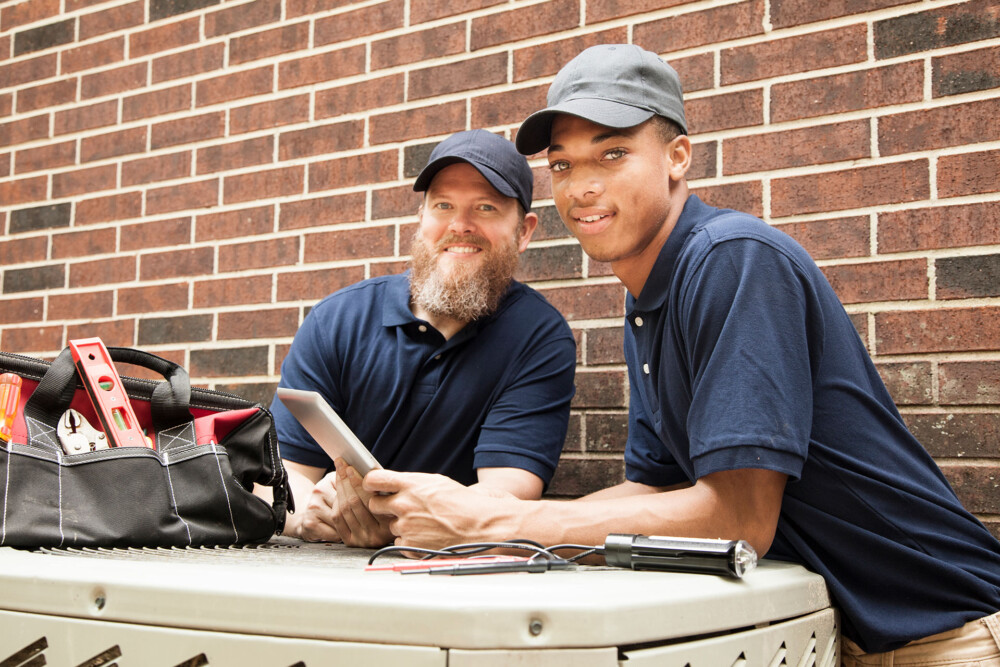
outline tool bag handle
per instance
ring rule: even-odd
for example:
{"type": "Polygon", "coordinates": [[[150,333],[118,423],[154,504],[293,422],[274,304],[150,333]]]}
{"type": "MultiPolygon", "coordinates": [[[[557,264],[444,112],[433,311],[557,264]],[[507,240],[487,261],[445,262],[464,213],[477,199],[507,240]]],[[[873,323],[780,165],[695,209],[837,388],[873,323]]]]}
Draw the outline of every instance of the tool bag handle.
{"type": "MultiPolygon", "coordinates": [[[[186,370],[178,364],[150,353],[132,348],[108,347],[108,351],[113,361],[136,365],[153,371],[163,376],[167,381],[156,383],[150,401],[153,429],[157,432],[192,421],[192,416],[189,410],[191,397],[190,379],[186,370]]],[[[56,358],[37,386],[24,408],[25,415],[43,423],[54,423],[69,407],[78,386],[78,374],[72,358],[71,350],[68,346],[56,358]]]]}

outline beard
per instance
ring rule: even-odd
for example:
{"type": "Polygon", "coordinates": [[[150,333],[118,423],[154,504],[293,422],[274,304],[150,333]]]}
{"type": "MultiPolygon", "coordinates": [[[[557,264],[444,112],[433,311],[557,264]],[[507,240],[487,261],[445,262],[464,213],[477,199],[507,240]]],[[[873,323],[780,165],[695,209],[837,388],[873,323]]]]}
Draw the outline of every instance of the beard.
{"type": "Polygon", "coordinates": [[[411,301],[432,315],[448,317],[463,322],[469,322],[495,312],[512,279],[518,264],[519,255],[516,238],[502,245],[492,246],[486,238],[475,235],[467,235],[460,238],[453,235],[443,237],[432,251],[422,239],[418,231],[411,241],[410,281],[411,301]],[[447,273],[437,264],[440,251],[447,243],[462,241],[475,243],[482,247],[483,259],[477,266],[453,266],[447,273]]]}

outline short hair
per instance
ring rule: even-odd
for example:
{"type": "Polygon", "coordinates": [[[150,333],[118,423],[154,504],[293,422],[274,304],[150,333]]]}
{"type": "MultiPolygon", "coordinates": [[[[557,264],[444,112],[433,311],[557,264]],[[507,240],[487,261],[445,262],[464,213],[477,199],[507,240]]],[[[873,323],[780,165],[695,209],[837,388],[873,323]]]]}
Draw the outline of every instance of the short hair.
{"type": "Polygon", "coordinates": [[[663,116],[655,115],[650,118],[649,122],[653,125],[659,137],[663,144],[667,144],[678,136],[685,134],[682,128],[675,122],[663,116]]]}

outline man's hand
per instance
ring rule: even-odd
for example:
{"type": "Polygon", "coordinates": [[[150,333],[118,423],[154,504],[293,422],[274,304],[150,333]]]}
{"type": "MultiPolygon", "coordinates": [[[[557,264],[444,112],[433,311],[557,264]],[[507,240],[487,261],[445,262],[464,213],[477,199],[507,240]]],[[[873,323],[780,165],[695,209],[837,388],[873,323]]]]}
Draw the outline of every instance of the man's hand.
{"type": "Polygon", "coordinates": [[[397,546],[419,546],[427,548],[439,548],[464,542],[493,541],[517,537],[504,521],[508,509],[520,501],[509,493],[483,485],[466,487],[444,476],[420,473],[401,473],[383,470],[373,470],[366,475],[363,486],[370,495],[369,510],[376,515],[391,517],[389,527],[397,546]]]}
{"type": "Polygon", "coordinates": [[[335,459],[336,473],[331,473],[335,478],[335,485],[337,501],[332,519],[334,527],[345,544],[349,546],[372,548],[382,547],[392,542],[394,538],[389,529],[389,517],[376,517],[369,510],[369,502],[373,495],[363,488],[363,481],[359,473],[342,459],[335,459]]]}
{"type": "Polygon", "coordinates": [[[298,520],[298,536],[303,540],[315,542],[341,542],[341,536],[336,527],[335,518],[338,506],[336,485],[336,472],[328,474],[318,481],[308,495],[305,507],[297,510],[296,514],[301,514],[298,520]]]}

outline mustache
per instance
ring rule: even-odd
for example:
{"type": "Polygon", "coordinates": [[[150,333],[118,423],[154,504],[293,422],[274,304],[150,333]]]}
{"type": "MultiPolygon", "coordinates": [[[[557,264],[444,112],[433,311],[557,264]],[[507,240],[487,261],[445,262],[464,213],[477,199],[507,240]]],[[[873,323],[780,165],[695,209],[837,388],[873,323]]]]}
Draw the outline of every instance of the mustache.
{"type": "Polygon", "coordinates": [[[492,244],[486,237],[473,233],[461,235],[450,233],[438,242],[435,246],[435,251],[442,251],[448,245],[456,243],[468,243],[480,246],[485,250],[491,250],[492,244]]]}

